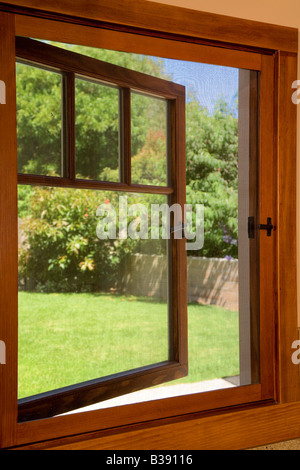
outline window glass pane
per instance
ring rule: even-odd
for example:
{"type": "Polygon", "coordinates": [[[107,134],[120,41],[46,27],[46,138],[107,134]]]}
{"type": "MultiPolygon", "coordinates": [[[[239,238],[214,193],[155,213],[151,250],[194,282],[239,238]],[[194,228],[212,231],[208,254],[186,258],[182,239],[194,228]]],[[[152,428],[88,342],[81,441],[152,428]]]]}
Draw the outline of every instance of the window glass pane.
{"type": "Polygon", "coordinates": [[[119,92],[118,88],[103,85],[97,82],[90,80],[75,78],[75,110],[76,160],[76,177],[92,180],[114,181],[119,181],[119,92]]]}
{"type": "Polygon", "coordinates": [[[131,93],[131,179],[132,183],[163,186],[167,185],[167,101],[136,93],[131,93]]]}
{"type": "Polygon", "coordinates": [[[166,198],[161,196],[130,194],[51,188],[32,187],[19,185],[19,398],[93,379],[168,360],[169,349],[168,276],[167,247],[169,240],[155,235],[151,238],[150,222],[151,212],[150,205],[166,203],[166,198]]]}
{"type": "Polygon", "coordinates": [[[60,74],[40,68],[18,63],[16,67],[17,99],[17,127],[18,149],[18,172],[41,175],[57,176],[61,176],[62,146],[62,82],[60,74]]]}

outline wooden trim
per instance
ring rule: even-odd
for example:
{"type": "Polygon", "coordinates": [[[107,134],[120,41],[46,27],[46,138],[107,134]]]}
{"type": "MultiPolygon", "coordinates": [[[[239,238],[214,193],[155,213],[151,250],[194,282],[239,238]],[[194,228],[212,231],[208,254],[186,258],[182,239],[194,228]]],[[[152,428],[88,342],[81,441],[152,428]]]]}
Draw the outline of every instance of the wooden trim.
{"type": "Polygon", "coordinates": [[[164,195],[169,195],[174,193],[174,188],[170,187],[137,184],[130,184],[114,182],[110,182],[82,179],[74,179],[60,177],[26,174],[18,174],[18,184],[27,184],[41,186],[49,186],[66,188],[89,189],[108,191],[114,191],[138,193],[148,193],[164,195]]]}
{"type": "Polygon", "coordinates": [[[196,39],[188,41],[182,38],[169,39],[130,33],[126,33],[114,30],[79,25],[71,23],[64,23],[63,31],[58,30],[56,21],[41,18],[31,17],[20,15],[16,15],[16,35],[60,42],[121,51],[152,55],[180,60],[196,61],[210,64],[214,64],[254,70],[260,70],[261,64],[261,56],[256,51],[251,52],[222,48],[222,54],[220,54],[220,47],[211,45],[207,46],[197,42],[196,39]]]}
{"type": "MultiPolygon", "coordinates": [[[[277,288],[276,281],[277,274],[276,255],[276,243],[278,231],[273,229],[271,238],[267,236],[266,231],[258,231],[260,260],[259,275],[261,281],[260,290],[260,362],[260,380],[265,386],[262,400],[274,396],[275,376],[276,365],[274,357],[275,351],[274,346],[275,333],[276,303],[277,288]]],[[[267,217],[271,217],[273,223],[277,229],[276,204],[276,156],[274,146],[274,56],[262,56],[262,67],[260,81],[260,101],[259,130],[260,140],[259,149],[260,153],[259,160],[259,224],[267,223],[267,217]]]]}
{"type": "Polygon", "coordinates": [[[232,410],[202,417],[195,416],[191,419],[177,420],[170,422],[155,423],[151,426],[129,426],[125,429],[113,429],[105,433],[92,433],[41,443],[27,445],[20,449],[83,450],[163,450],[233,450],[250,449],[261,445],[274,443],[284,440],[300,438],[300,402],[280,405],[268,405],[246,410],[232,410]]]}
{"type": "Polygon", "coordinates": [[[131,92],[130,88],[122,88],[120,91],[120,114],[119,112],[120,120],[120,177],[121,175],[120,181],[124,182],[125,184],[130,185],[131,183],[131,92]]]}
{"type": "Polygon", "coordinates": [[[300,388],[298,372],[299,367],[291,361],[292,344],[297,338],[297,281],[296,232],[296,139],[297,106],[292,101],[292,84],[297,76],[297,55],[280,53],[278,55],[278,93],[277,97],[278,103],[277,125],[278,133],[277,147],[278,155],[277,182],[278,206],[278,244],[277,253],[279,269],[278,276],[278,305],[279,309],[278,326],[278,360],[279,380],[278,401],[283,402],[300,401],[300,388]]]}
{"type": "Polygon", "coordinates": [[[158,423],[165,419],[171,419],[183,421],[203,412],[212,414],[217,412],[216,403],[220,403],[223,410],[228,407],[241,406],[251,403],[259,405],[261,394],[261,385],[251,385],[250,386],[238,387],[210,392],[199,393],[158,400],[126,405],[117,408],[86,411],[76,415],[72,414],[27,422],[17,423],[17,438],[16,445],[21,445],[31,442],[60,438],[66,436],[102,430],[104,434],[113,428],[139,424],[145,427],[158,423]]]}
{"type": "Polygon", "coordinates": [[[18,273],[17,269],[18,257],[17,249],[18,243],[17,220],[17,188],[16,184],[17,160],[16,115],[15,80],[15,60],[14,19],[12,14],[0,12],[0,79],[5,83],[6,95],[6,104],[0,104],[0,228],[0,293],[0,340],[5,342],[5,364],[0,364],[0,447],[12,445],[16,437],[16,428],[17,410],[16,406],[17,394],[17,354],[18,332],[17,281],[18,273]]]}
{"type": "Polygon", "coordinates": [[[38,16],[51,17],[55,19],[65,20],[76,23],[85,23],[94,22],[95,27],[98,22],[135,29],[145,32],[172,34],[193,38],[200,38],[224,43],[279,50],[296,52],[298,47],[297,32],[296,28],[290,28],[254,21],[236,18],[167,5],[141,0],[127,0],[125,4],[124,0],[103,0],[99,3],[92,0],[88,0],[84,2],[75,2],[71,0],[57,1],[53,4],[52,0],[10,0],[8,4],[3,4],[2,8],[12,8],[15,12],[19,11],[13,7],[25,8],[24,12],[38,16]]]}
{"type": "Polygon", "coordinates": [[[62,145],[64,150],[62,155],[64,172],[62,172],[63,177],[68,178],[74,181],[76,176],[75,140],[75,78],[74,73],[68,72],[63,73],[63,101],[62,105],[63,117],[63,126],[62,145]]]}

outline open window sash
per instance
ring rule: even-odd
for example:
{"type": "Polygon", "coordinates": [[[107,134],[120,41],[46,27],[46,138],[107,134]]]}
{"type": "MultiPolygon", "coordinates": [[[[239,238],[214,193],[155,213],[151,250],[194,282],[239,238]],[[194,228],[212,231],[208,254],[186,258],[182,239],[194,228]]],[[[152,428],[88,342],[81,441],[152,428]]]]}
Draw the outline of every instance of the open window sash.
{"type": "MultiPolygon", "coordinates": [[[[104,62],[34,40],[16,37],[16,59],[23,63],[46,68],[62,74],[63,78],[62,97],[62,121],[63,133],[62,176],[53,176],[23,173],[18,174],[18,184],[67,188],[122,191],[133,193],[148,193],[168,196],[169,204],[178,204],[183,208],[185,201],[185,88],[180,85],[104,62]],[[76,77],[112,85],[119,88],[121,97],[119,110],[120,150],[119,160],[120,170],[120,182],[89,180],[76,177],[75,122],[75,81],[76,77]],[[167,124],[168,128],[167,149],[167,184],[163,186],[131,184],[131,154],[130,95],[132,91],[165,99],[167,103],[167,124]]],[[[161,362],[72,385],[19,399],[18,404],[18,421],[25,421],[44,418],[68,412],[86,406],[183,377],[187,375],[187,325],[186,264],[185,239],[172,234],[168,244],[168,268],[169,272],[168,291],[168,360],[161,362]]]]}

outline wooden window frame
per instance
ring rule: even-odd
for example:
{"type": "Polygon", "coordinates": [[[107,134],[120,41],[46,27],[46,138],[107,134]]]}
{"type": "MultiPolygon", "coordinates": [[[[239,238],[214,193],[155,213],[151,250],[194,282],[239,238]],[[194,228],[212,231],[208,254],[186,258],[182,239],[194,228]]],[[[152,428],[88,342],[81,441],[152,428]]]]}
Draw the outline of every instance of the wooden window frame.
{"type": "MultiPolygon", "coordinates": [[[[262,430],[263,443],[284,436],[279,431],[266,434],[269,428],[265,421],[273,410],[272,427],[283,423],[283,412],[294,423],[291,414],[300,413],[298,368],[291,362],[291,345],[297,336],[296,255],[296,108],[291,99],[291,85],[296,76],[297,62],[297,30],[224,17],[140,1],[132,2],[132,11],[121,2],[102,1],[100,7],[87,8],[86,2],[80,2],[75,6],[58,1],[53,8],[50,1],[35,1],[27,2],[15,1],[0,6],[0,19],[2,23],[0,57],[2,79],[8,84],[7,101],[10,105],[0,116],[0,140],[2,144],[0,164],[0,225],[6,229],[1,232],[1,265],[6,267],[5,275],[0,272],[0,286],[9,294],[0,300],[2,340],[6,341],[9,367],[1,366],[0,378],[5,390],[0,394],[1,434],[1,447],[22,446],[39,441],[60,440],[37,445],[36,448],[72,448],[78,442],[77,448],[106,447],[129,448],[129,437],[133,435],[135,447],[141,445],[144,436],[148,436],[147,448],[188,448],[213,448],[212,437],[218,440],[218,448],[243,447],[260,444],[255,428],[262,430]],[[270,253],[275,264],[268,266],[272,279],[260,306],[271,313],[261,326],[265,332],[272,326],[267,336],[268,347],[264,348],[264,372],[269,386],[263,391],[256,385],[204,394],[185,397],[177,397],[156,402],[144,403],[118,408],[118,417],[115,410],[103,410],[18,424],[16,391],[17,387],[17,308],[16,291],[17,267],[16,187],[15,90],[14,83],[15,35],[24,36],[127,50],[157,55],[167,53],[168,57],[216,63],[261,71],[264,102],[260,106],[271,118],[260,130],[266,136],[260,149],[262,156],[260,171],[262,176],[269,173],[271,161],[273,184],[271,190],[264,189],[265,211],[272,210],[277,230],[275,241],[271,246],[262,246],[267,266],[270,253]],[[249,432],[237,439],[237,432],[245,429],[248,424],[249,432]],[[4,176],[6,167],[10,167],[10,178],[4,176]],[[136,44],[136,33],[144,40],[136,44]],[[200,415],[210,410],[213,416],[200,415]],[[230,425],[235,431],[230,438],[230,425]],[[83,438],[81,433],[91,433],[83,438]],[[124,435],[121,427],[127,427],[124,435]],[[1,209],[8,206],[9,212],[1,209]],[[191,432],[195,433],[191,443],[191,432]],[[249,408],[243,411],[240,406],[249,408]]],[[[300,430],[294,426],[292,430],[285,429],[284,439],[300,436],[300,430]]],[[[267,213],[261,213],[261,220],[266,218],[267,213]]]]}

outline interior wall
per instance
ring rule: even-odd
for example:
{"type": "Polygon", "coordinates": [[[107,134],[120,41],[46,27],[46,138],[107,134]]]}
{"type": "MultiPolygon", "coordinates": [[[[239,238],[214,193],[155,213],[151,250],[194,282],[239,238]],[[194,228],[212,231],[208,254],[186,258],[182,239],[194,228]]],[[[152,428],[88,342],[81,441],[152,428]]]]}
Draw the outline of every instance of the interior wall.
{"type": "Polygon", "coordinates": [[[226,3],[222,0],[212,0],[208,2],[205,0],[147,0],[166,4],[203,11],[241,18],[287,26],[296,27],[300,27],[300,4],[299,0],[285,0],[284,2],[281,0],[251,0],[251,2],[242,2],[239,0],[226,0],[226,3]]]}
{"type": "MultiPolygon", "coordinates": [[[[242,2],[238,0],[210,0],[210,3],[205,0],[147,0],[166,4],[229,16],[268,23],[297,28],[299,32],[299,52],[300,50],[300,0],[267,0],[251,0],[251,2],[242,2]]],[[[297,154],[298,168],[297,175],[298,179],[297,190],[298,188],[297,199],[298,206],[297,210],[298,218],[297,224],[298,234],[298,248],[297,255],[298,275],[298,292],[300,292],[300,163],[300,103],[298,106],[298,147],[297,154]]],[[[298,295],[298,326],[300,329],[300,295],[298,295]]],[[[300,53],[298,59],[298,76],[300,80],[300,53]]],[[[291,97],[294,90],[291,83],[291,97]]]]}

